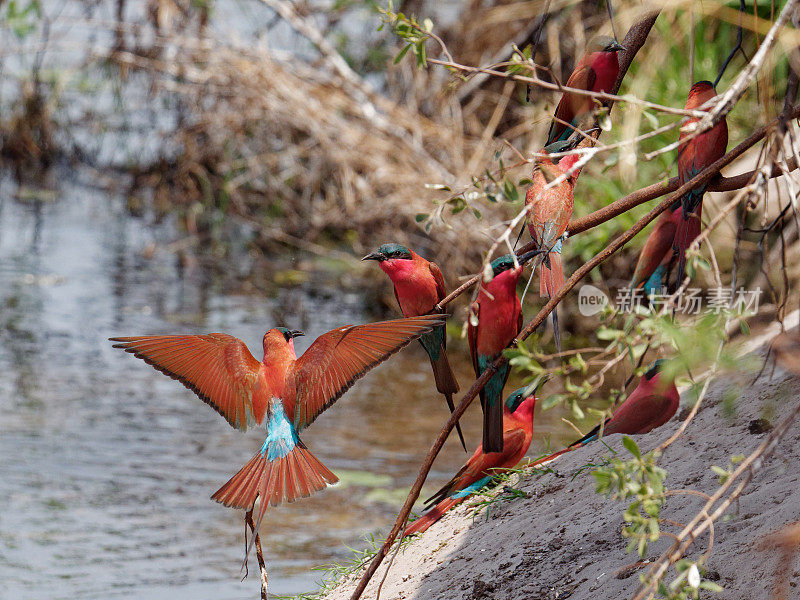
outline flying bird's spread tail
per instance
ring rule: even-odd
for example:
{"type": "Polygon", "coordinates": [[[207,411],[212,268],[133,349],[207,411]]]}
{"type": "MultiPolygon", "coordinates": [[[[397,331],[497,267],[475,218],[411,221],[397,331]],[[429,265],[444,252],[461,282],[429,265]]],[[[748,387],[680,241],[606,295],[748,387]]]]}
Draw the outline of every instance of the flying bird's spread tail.
{"type": "Polygon", "coordinates": [[[299,439],[293,426],[286,416],[282,402],[277,399],[272,399],[269,406],[270,418],[267,429],[268,435],[262,447],[241,470],[212,495],[213,499],[228,507],[251,510],[258,498],[260,503],[252,539],[245,556],[245,561],[268,506],[289,502],[308,496],[338,481],[337,477],[314,456],[299,439]]]}
{"type": "Polygon", "coordinates": [[[282,502],[291,502],[299,498],[306,497],[338,481],[337,477],[314,456],[303,444],[299,443],[286,456],[270,460],[266,453],[257,452],[246,465],[218,490],[212,495],[212,499],[228,507],[250,510],[258,497],[262,500],[259,521],[268,505],[276,505],[282,502]]]}
{"type": "Polygon", "coordinates": [[[329,484],[336,483],[339,479],[317,459],[298,438],[296,431],[286,414],[282,402],[273,398],[270,402],[270,416],[267,428],[267,437],[261,448],[246,465],[213,495],[213,499],[229,507],[251,509],[257,497],[261,500],[259,521],[268,506],[293,501],[325,488],[329,484]]]}

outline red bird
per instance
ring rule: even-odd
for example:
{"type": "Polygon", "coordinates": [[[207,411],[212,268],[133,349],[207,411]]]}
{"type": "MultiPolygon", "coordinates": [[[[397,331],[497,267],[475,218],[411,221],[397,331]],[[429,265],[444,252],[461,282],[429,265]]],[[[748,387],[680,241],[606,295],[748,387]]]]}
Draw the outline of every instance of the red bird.
{"type": "MultiPolygon", "coordinates": [[[[611,90],[618,76],[619,70],[618,51],[625,49],[612,38],[607,36],[598,36],[591,41],[586,52],[567,81],[566,87],[596,92],[606,92],[611,90]]],[[[555,118],[550,127],[546,146],[558,140],[564,140],[572,136],[576,129],[580,129],[587,117],[592,114],[596,103],[593,97],[572,92],[565,92],[555,111],[555,118]]]]}
{"type": "MultiPolygon", "coordinates": [[[[400,244],[391,243],[381,245],[378,251],[369,254],[361,260],[377,260],[381,269],[389,276],[393,284],[395,295],[404,317],[411,317],[430,313],[434,308],[447,294],[442,273],[438,266],[400,244]]],[[[419,341],[429,356],[437,389],[445,398],[452,414],[454,410],[453,395],[458,392],[459,387],[449,362],[446,350],[446,335],[445,326],[441,325],[420,337],[419,341]]],[[[462,445],[466,452],[466,447],[460,425],[458,422],[456,428],[462,445]]]]}
{"type": "Polygon", "coordinates": [[[241,340],[229,335],[218,333],[203,335],[161,335],[111,338],[117,348],[121,348],[186,386],[218,412],[235,428],[244,431],[250,426],[265,424],[268,435],[262,447],[245,466],[211,497],[228,507],[251,509],[257,498],[261,499],[258,520],[259,525],[268,506],[310,495],[339,480],[305,446],[297,436],[369,370],[443,321],[439,314],[338,328],[320,336],[299,359],[295,355],[293,338],[304,334],[281,327],[270,329],[263,337],[264,359],[260,362],[255,359],[241,340]]]}
{"type": "MultiPolygon", "coordinates": [[[[468,339],[472,361],[476,377],[480,376],[518,334],[522,326],[522,316],[521,305],[515,288],[523,269],[522,264],[538,251],[532,251],[519,257],[516,268],[514,258],[507,254],[491,262],[492,278],[488,283],[482,283],[477,298],[470,308],[468,339]]],[[[482,446],[485,452],[503,452],[502,392],[510,372],[510,365],[506,362],[489,380],[480,393],[483,415],[483,431],[482,446]]]]}
{"type": "MultiPolygon", "coordinates": [[[[614,433],[633,434],[646,433],[663,425],[671,419],[677,411],[680,397],[674,382],[664,380],[660,373],[664,361],[659,358],[643,376],[636,388],[603,424],[602,435],[607,436],[614,433]]],[[[598,438],[601,427],[599,424],[586,435],[570,445],[570,448],[585,444],[598,438]]]]}
{"type": "Polygon", "coordinates": [[[472,456],[451,481],[425,502],[427,506],[435,505],[406,529],[405,536],[424,532],[450,509],[491,482],[500,470],[512,468],[520,462],[525,455],[531,443],[535,397],[532,393],[526,394],[528,387],[523,387],[512,393],[506,400],[503,409],[503,430],[504,450],[500,453],[484,453],[482,445],[477,448],[472,456]]]}
{"type": "MultiPolygon", "coordinates": [[[[718,123],[708,130],[692,138],[680,147],[678,159],[677,158],[679,182],[683,185],[703,170],[721,158],[726,152],[728,140],[728,129],[724,116],[718,123]]],[[[681,198],[682,218],[679,222],[674,241],[673,247],[678,254],[679,263],[678,270],[678,287],[683,280],[685,267],[685,252],[688,246],[699,234],[701,226],[702,200],[707,185],[702,185],[690,191],[681,198]]],[[[712,83],[708,81],[700,81],[691,86],[685,109],[698,109],[705,103],[717,95],[712,83]]],[[[691,135],[690,133],[680,133],[679,141],[691,135]]],[[[699,121],[698,117],[688,120],[687,125],[699,121]]]]}
{"type": "MultiPolygon", "coordinates": [[[[569,172],[580,158],[578,154],[566,155],[555,165],[549,157],[537,159],[534,166],[531,184],[526,193],[526,204],[529,208],[528,213],[528,229],[539,249],[547,253],[542,261],[540,276],[540,296],[551,298],[565,283],[561,257],[563,237],[573,212],[574,200],[574,186],[580,170],[576,169],[555,186],[547,187],[547,185],[569,172]]],[[[560,337],[558,328],[556,311],[552,311],[556,344],[560,352],[560,337]]]]}
{"type": "MultiPolygon", "coordinates": [[[[662,288],[668,285],[668,279],[676,254],[673,247],[676,232],[679,224],[682,219],[682,208],[681,203],[678,199],[671,208],[660,215],[643,248],[640,253],[630,285],[631,290],[642,288],[647,296],[653,293],[661,293],[662,288]]],[[[692,237],[687,243],[691,243],[692,237]]]]}

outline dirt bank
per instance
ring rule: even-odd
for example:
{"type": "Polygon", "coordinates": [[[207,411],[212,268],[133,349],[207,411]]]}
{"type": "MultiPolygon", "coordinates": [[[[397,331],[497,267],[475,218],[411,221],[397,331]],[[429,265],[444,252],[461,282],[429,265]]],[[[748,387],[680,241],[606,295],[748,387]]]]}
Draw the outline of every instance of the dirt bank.
{"type": "MultiPolygon", "coordinates": [[[[525,477],[519,486],[528,496],[496,503],[475,515],[475,508],[463,504],[399,552],[379,593],[382,600],[579,599],[616,599],[629,597],[639,583],[638,555],[625,553],[627,540],[620,535],[625,504],[595,494],[595,480],[585,466],[613,453],[597,442],[564,456],[552,465],[556,472],[525,477]]],[[[751,453],[769,434],[769,425],[754,423],[759,418],[776,425],[800,400],[800,381],[771,363],[754,383],[752,375],[729,376],[712,382],[703,406],[685,434],[666,451],[660,463],[669,473],[665,484],[670,490],[690,489],[712,494],[720,484],[710,465],[728,467],[730,456],[751,453]],[[729,410],[734,392],[736,397],[734,413],[729,410]]],[[[755,548],[765,535],[797,520],[800,513],[800,426],[795,423],[728,513],[728,518],[717,521],[707,576],[726,589],[718,597],[728,599],[770,598],[777,556],[755,548]]],[[[673,521],[686,522],[696,514],[704,501],[697,495],[668,496],[660,516],[673,521]]],[[[642,450],[653,449],[680,426],[677,416],[661,429],[635,438],[642,450]]],[[[326,600],[348,599],[354,584],[352,577],[325,596],[326,600]]],[[[363,597],[372,600],[386,569],[384,562],[363,597]]],[[[664,536],[648,549],[648,558],[656,558],[672,540],[664,536]]],[[[696,541],[689,557],[698,558],[708,547],[707,536],[696,541]]],[[[610,448],[627,457],[619,435],[606,439],[610,448]]],[[[800,573],[792,572],[789,579],[793,587],[800,582],[800,573]]],[[[662,531],[678,533],[678,527],[664,523],[662,531]]],[[[764,357],[764,347],[754,353],[764,357]]],[[[703,597],[716,597],[707,591],[703,597]]]]}

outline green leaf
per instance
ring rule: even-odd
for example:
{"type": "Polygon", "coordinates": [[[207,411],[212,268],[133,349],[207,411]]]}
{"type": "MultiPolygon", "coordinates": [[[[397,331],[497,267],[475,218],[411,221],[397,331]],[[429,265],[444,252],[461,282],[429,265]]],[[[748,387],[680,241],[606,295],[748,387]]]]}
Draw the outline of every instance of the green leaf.
{"type": "Polygon", "coordinates": [[[427,220],[428,219],[430,215],[427,213],[417,213],[415,217],[415,222],[420,223],[427,220]]]}
{"type": "Polygon", "coordinates": [[[641,452],[638,446],[635,441],[631,438],[625,434],[622,441],[624,447],[634,456],[638,459],[641,459],[641,452]]]}
{"type": "Polygon", "coordinates": [[[609,341],[617,339],[625,334],[621,330],[613,329],[601,326],[596,335],[599,340],[609,341]]]}
{"type": "Polygon", "coordinates": [[[543,400],[541,404],[541,410],[548,410],[559,404],[564,400],[565,396],[562,394],[552,394],[543,400]]]}
{"type": "Polygon", "coordinates": [[[412,45],[411,43],[406,44],[396,56],[394,60],[394,64],[398,64],[408,52],[411,49],[412,45]]]}
{"type": "Polygon", "coordinates": [[[712,581],[704,580],[699,584],[699,588],[712,592],[716,593],[720,593],[724,591],[723,587],[712,581]]]}
{"type": "Polygon", "coordinates": [[[658,118],[652,113],[648,111],[643,111],[643,115],[648,121],[652,129],[657,129],[659,126],[658,118]]]}

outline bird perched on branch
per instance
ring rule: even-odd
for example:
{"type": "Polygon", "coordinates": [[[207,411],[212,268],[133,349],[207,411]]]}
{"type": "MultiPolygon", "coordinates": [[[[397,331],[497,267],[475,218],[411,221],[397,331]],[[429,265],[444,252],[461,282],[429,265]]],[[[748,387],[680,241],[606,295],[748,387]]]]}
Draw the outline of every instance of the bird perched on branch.
{"type": "Polygon", "coordinates": [[[254,358],[242,341],[235,337],[220,333],[201,335],[161,335],[111,338],[115,348],[121,348],[186,386],[223,416],[232,427],[244,431],[250,426],[265,425],[268,434],[261,448],[246,465],[211,497],[228,507],[251,509],[258,497],[260,504],[256,531],[268,506],[296,500],[323,489],[339,480],[305,446],[297,436],[368,371],[411,342],[443,323],[444,317],[439,314],[337,328],[318,337],[300,358],[296,357],[293,339],[303,333],[282,327],[270,329],[263,337],[264,358],[260,362],[254,358]]]}
{"type": "MultiPolygon", "coordinates": [[[[618,51],[625,49],[612,38],[607,36],[597,36],[590,42],[585,54],[578,63],[566,83],[566,87],[596,92],[607,92],[611,90],[618,76],[619,70],[618,51]]],[[[584,127],[587,119],[592,114],[598,103],[592,96],[567,91],[563,95],[556,109],[553,122],[550,127],[547,139],[547,145],[559,140],[565,140],[584,127]]]]}
{"type": "MultiPolygon", "coordinates": [[[[688,140],[679,147],[678,164],[678,174],[680,186],[684,184],[722,157],[726,152],[728,140],[728,129],[724,116],[717,124],[699,135],[684,131],[680,135],[679,140],[688,140]]],[[[705,184],[693,189],[681,198],[682,218],[678,223],[673,246],[678,255],[678,286],[680,286],[684,276],[686,258],[685,253],[688,246],[699,234],[701,227],[702,202],[706,187],[705,184]]],[[[708,81],[699,81],[690,88],[685,109],[697,109],[717,95],[712,83],[708,81]]],[[[698,117],[688,120],[684,127],[699,121],[698,117]]]]}
{"type": "Polygon", "coordinates": [[[598,438],[602,430],[602,435],[607,436],[614,433],[633,434],[644,434],[663,425],[671,419],[677,411],[679,405],[680,397],[674,382],[665,380],[661,374],[664,361],[660,359],[654,362],[640,380],[636,388],[602,425],[597,426],[580,439],[570,444],[570,448],[585,444],[598,438]]]}
{"type": "MultiPolygon", "coordinates": [[[[663,287],[667,286],[670,272],[675,261],[676,253],[673,248],[676,233],[679,224],[682,219],[682,206],[680,200],[676,200],[669,210],[662,213],[659,217],[645,244],[640,253],[630,285],[630,290],[643,289],[645,294],[660,293],[663,287]]],[[[695,238],[690,238],[686,244],[690,243],[695,238]]]]}
{"type": "Polygon", "coordinates": [[[405,535],[424,532],[446,512],[486,485],[504,469],[511,469],[520,462],[525,455],[531,443],[535,397],[528,387],[522,387],[510,394],[503,407],[503,452],[485,452],[482,445],[477,448],[470,459],[458,472],[452,480],[426,501],[428,511],[407,528],[405,535]]]}
{"type": "MultiPolygon", "coordinates": [[[[362,260],[377,260],[381,269],[389,276],[393,284],[395,296],[404,317],[411,317],[430,313],[434,308],[447,294],[442,273],[438,266],[400,244],[390,243],[381,245],[378,250],[365,256],[362,260]]],[[[446,333],[444,323],[418,338],[429,357],[437,389],[445,398],[451,413],[454,411],[453,395],[458,392],[459,386],[451,367],[446,350],[446,333]]],[[[460,426],[457,422],[456,427],[462,445],[466,452],[466,447],[460,426]]]]}
{"type": "MultiPolygon", "coordinates": [[[[572,170],[581,156],[574,154],[562,157],[555,165],[548,156],[537,158],[534,164],[531,184],[527,191],[525,201],[528,208],[527,222],[530,234],[540,250],[546,252],[542,261],[540,275],[540,296],[550,298],[564,286],[565,280],[561,257],[564,235],[573,211],[574,201],[574,188],[580,169],[572,170]],[[553,183],[560,179],[560,183],[553,183]]],[[[560,352],[560,338],[556,309],[552,313],[556,345],[560,352]]],[[[547,154],[547,148],[541,151],[547,154]]]]}
{"type": "MultiPolygon", "coordinates": [[[[472,361],[476,377],[480,377],[516,336],[522,328],[522,314],[520,301],[517,295],[516,286],[523,269],[522,264],[539,252],[533,251],[521,255],[517,261],[513,255],[503,255],[490,263],[491,280],[481,281],[477,299],[471,304],[467,333],[472,361]]],[[[483,429],[482,446],[485,452],[503,452],[502,392],[510,372],[510,365],[506,362],[492,376],[480,392],[481,403],[483,410],[483,429]]]]}

